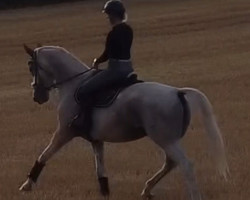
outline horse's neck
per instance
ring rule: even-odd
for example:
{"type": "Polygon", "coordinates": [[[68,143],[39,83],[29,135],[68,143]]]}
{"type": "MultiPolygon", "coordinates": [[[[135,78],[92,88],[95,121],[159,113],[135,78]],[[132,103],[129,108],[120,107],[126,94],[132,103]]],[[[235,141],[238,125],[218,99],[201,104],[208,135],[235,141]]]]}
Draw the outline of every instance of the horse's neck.
{"type": "Polygon", "coordinates": [[[57,82],[61,82],[70,78],[74,76],[87,70],[88,70],[88,67],[84,64],[82,63],[74,57],[66,53],[61,54],[63,55],[56,55],[55,59],[53,59],[52,64],[54,69],[53,70],[55,74],[56,83],[57,82]]]}
{"type": "Polygon", "coordinates": [[[87,73],[78,77],[74,77],[81,73],[86,71],[90,68],[85,64],[83,63],[75,57],[67,52],[54,52],[56,53],[52,56],[51,56],[49,60],[49,64],[53,67],[53,70],[55,78],[56,83],[63,83],[58,86],[59,95],[60,95],[62,99],[66,94],[66,96],[75,91],[80,83],[82,81],[83,77],[88,77],[90,73],[87,73]],[[71,80],[69,79],[74,78],[71,80]]]}

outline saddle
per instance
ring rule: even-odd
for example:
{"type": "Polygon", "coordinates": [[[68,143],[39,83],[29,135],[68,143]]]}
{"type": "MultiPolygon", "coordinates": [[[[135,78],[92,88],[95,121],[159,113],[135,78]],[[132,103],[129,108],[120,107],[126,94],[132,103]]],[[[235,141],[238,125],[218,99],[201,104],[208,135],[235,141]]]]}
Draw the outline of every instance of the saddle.
{"type": "MultiPolygon", "coordinates": [[[[111,87],[106,88],[102,88],[102,90],[93,95],[92,99],[93,103],[92,102],[93,107],[100,108],[105,108],[111,106],[114,102],[118,96],[121,91],[130,86],[134,84],[144,82],[142,81],[137,79],[137,74],[133,73],[129,75],[125,81],[115,85],[111,87]]],[[[79,102],[79,98],[78,91],[76,91],[75,97],[77,102],[79,102]]]]}

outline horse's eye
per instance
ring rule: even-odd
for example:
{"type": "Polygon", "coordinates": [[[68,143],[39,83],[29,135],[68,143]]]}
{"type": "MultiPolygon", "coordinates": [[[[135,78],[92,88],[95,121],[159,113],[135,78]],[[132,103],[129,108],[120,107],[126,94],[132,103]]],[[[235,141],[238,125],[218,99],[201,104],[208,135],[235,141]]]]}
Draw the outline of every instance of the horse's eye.
{"type": "Polygon", "coordinates": [[[34,67],[34,62],[33,61],[29,61],[28,64],[30,73],[33,75],[34,75],[34,68],[33,65],[34,67]]]}
{"type": "Polygon", "coordinates": [[[35,63],[31,60],[29,61],[28,62],[28,66],[31,66],[35,63]]]}
{"type": "Polygon", "coordinates": [[[36,75],[35,74],[35,70],[33,65],[29,65],[29,70],[32,76],[36,75]]]}

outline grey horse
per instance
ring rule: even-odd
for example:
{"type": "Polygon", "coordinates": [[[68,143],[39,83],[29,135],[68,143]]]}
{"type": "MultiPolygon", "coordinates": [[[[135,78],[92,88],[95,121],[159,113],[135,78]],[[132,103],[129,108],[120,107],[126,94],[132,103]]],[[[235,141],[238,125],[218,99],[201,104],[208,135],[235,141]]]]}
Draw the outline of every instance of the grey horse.
{"type": "MultiPolygon", "coordinates": [[[[207,98],[203,93],[196,89],[190,88],[177,88],[153,82],[145,82],[132,85],[121,92],[114,103],[109,108],[95,108],[93,112],[93,127],[90,134],[91,138],[91,142],[94,152],[96,164],[96,169],[101,191],[105,198],[109,198],[109,192],[108,179],[105,171],[104,162],[104,142],[111,142],[115,143],[132,141],[147,136],[157,144],[165,153],[165,160],[161,169],[151,178],[146,183],[141,195],[143,199],[148,199],[152,198],[151,190],[164,176],[177,166],[179,166],[183,173],[187,183],[187,187],[191,200],[200,200],[201,196],[196,181],[192,165],[185,155],[185,154],[179,143],[187,129],[191,118],[197,112],[204,123],[205,131],[210,141],[210,150],[220,174],[226,178],[228,171],[228,167],[225,154],[223,140],[213,114],[212,107],[207,98]]],[[[37,180],[40,173],[48,160],[61,148],[73,138],[80,134],[86,139],[90,139],[83,133],[77,133],[68,126],[73,118],[79,111],[80,107],[75,100],[74,94],[80,83],[93,75],[93,70],[80,61],[66,50],[60,47],[50,46],[39,47],[34,50],[25,45],[25,50],[31,57],[30,70],[33,77],[34,101],[40,104],[47,102],[49,99],[49,91],[56,87],[59,91],[58,116],[58,126],[49,144],[39,157],[29,174],[28,178],[19,189],[22,191],[30,191],[37,180]]]]}

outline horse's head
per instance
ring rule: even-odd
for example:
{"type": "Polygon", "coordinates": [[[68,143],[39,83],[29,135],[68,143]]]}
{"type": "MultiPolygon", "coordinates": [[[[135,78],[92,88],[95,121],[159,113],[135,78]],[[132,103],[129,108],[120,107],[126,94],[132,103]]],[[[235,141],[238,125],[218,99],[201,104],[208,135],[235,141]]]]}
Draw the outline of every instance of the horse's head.
{"type": "Polygon", "coordinates": [[[49,100],[49,91],[54,88],[58,88],[60,90],[64,86],[73,83],[71,82],[80,76],[82,77],[88,77],[88,73],[91,69],[87,65],[83,63],[78,59],[62,47],[54,46],[43,46],[39,45],[38,48],[34,49],[29,48],[27,45],[23,45],[26,52],[31,58],[29,62],[29,69],[33,78],[32,86],[34,90],[34,94],[33,98],[36,103],[43,104],[49,100]]]}
{"type": "Polygon", "coordinates": [[[33,88],[33,100],[41,105],[49,100],[49,92],[51,88],[50,86],[53,85],[54,79],[53,72],[52,74],[51,68],[48,67],[43,61],[41,57],[43,56],[39,54],[39,53],[42,48],[40,48],[40,45],[34,50],[30,48],[26,45],[24,45],[24,48],[26,52],[31,58],[29,62],[28,61],[29,70],[33,78],[33,80],[31,84],[33,88]]]}

